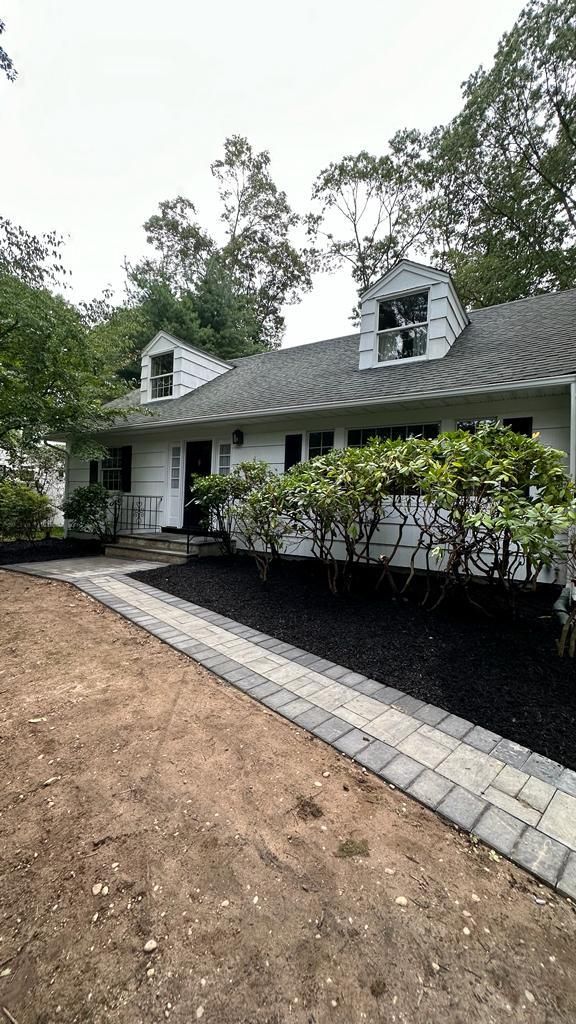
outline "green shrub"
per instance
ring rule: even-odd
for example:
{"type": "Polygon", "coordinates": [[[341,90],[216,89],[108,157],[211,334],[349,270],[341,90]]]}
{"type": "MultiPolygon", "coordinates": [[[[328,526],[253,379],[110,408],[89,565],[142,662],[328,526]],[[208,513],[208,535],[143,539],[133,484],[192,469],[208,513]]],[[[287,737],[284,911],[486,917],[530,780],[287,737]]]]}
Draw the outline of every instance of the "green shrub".
{"type": "Polygon", "coordinates": [[[54,514],[54,510],[49,499],[24,483],[16,483],[6,480],[0,484],[0,536],[33,541],[42,529],[48,529],[54,514]]]}
{"type": "Polygon", "coordinates": [[[76,489],[70,497],[65,500],[62,506],[63,513],[73,529],[93,534],[99,538],[102,543],[116,538],[121,507],[121,496],[110,492],[101,483],[97,483],[76,489]]]}

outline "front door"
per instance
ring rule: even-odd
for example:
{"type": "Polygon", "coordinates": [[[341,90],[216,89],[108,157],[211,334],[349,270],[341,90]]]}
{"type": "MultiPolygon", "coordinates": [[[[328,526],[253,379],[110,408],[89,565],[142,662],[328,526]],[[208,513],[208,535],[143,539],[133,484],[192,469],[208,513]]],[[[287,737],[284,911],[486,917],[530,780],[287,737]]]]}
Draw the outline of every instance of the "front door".
{"type": "Polygon", "coordinates": [[[212,441],[193,441],[186,444],[185,478],[184,495],[184,507],[183,524],[185,529],[191,532],[200,532],[205,529],[203,508],[195,503],[190,503],[192,498],[191,487],[191,479],[194,474],[203,475],[210,475],[212,467],[212,441]]]}

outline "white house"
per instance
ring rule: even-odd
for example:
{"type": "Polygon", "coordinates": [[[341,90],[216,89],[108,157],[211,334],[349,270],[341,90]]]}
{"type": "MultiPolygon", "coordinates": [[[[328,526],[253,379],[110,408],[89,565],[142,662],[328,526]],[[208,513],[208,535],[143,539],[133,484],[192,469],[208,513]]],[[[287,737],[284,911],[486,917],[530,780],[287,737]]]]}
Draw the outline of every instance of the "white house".
{"type": "MultiPolygon", "coordinates": [[[[202,352],[161,331],[143,351],[141,387],[121,402],[135,409],[102,437],[110,452],[104,461],[90,463],[70,458],[67,492],[96,480],[125,494],[123,532],[194,529],[199,511],[188,503],[191,473],[226,473],[241,460],[261,459],[278,471],[335,447],[363,444],[373,434],[396,437],[417,434],[429,436],[486,418],[499,420],[521,433],[539,432],[541,442],[565,451],[572,476],[576,466],[576,289],[466,312],[447,273],[404,259],[362,295],[360,333],[226,361],[202,352]]],[[[386,536],[379,536],[382,552],[386,547],[386,536]]]]}

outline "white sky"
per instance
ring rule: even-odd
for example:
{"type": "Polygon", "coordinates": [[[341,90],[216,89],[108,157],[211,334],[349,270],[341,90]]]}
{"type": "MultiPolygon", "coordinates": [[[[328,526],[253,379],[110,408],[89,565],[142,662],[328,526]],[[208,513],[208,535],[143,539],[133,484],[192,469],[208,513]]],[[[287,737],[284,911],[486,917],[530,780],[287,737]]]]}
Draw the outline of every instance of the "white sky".
{"type": "MultiPolygon", "coordinates": [[[[15,86],[0,80],[0,211],[36,232],[53,228],[69,236],[64,262],[72,269],[73,298],[90,298],[108,285],[121,291],[123,257],[137,258],[146,247],[141,226],[160,200],[182,194],[195,201],[202,224],[217,232],[218,202],[208,165],[221,154],[223,139],[232,134],[246,135],[254,147],[271,151],[273,177],[297,211],[306,211],[313,177],[330,161],[365,148],[377,154],[383,152],[388,138],[401,127],[427,128],[450,119],[460,107],[460,84],[480,63],[489,64],[501,34],[511,27],[523,4],[513,0],[411,0],[411,4],[376,0],[355,4],[341,0],[294,0],[281,6],[271,0],[98,0],[0,0],[0,13],[7,26],[2,42],[20,70],[15,86]]],[[[355,292],[348,272],[318,277],[313,292],[287,311],[286,345],[347,333],[355,292]]]]}

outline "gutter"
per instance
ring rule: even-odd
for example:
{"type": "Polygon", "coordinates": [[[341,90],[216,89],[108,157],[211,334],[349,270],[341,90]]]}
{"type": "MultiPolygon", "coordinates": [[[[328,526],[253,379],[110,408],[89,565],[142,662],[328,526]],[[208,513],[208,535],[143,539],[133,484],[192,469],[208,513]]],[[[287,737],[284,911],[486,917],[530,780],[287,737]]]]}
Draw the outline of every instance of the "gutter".
{"type": "MultiPolygon", "coordinates": [[[[314,404],[294,406],[277,407],[267,410],[247,410],[216,416],[210,415],[188,419],[182,417],[158,420],[153,416],[143,416],[142,421],[129,423],[124,422],[116,426],[104,429],[100,433],[106,433],[179,426],[189,424],[215,423],[251,419],[274,418],[279,415],[299,415],[305,413],[390,405],[397,405],[403,402],[427,402],[450,397],[465,397],[472,395],[496,393],[507,389],[524,390],[537,387],[544,388],[570,384],[571,400],[576,406],[576,377],[572,375],[565,375],[560,377],[514,382],[503,382],[478,388],[472,387],[447,390],[427,391],[402,399],[396,397],[380,399],[374,398],[349,401],[328,402],[321,405],[314,404]]],[[[571,431],[574,431],[574,444],[570,447],[575,461],[574,470],[576,473],[576,408],[571,418],[571,431]]]]}
{"type": "Polygon", "coordinates": [[[573,480],[576,479],[576,380],[572,379],[570,383],[570,470],[570,474],[573,480]]]}

